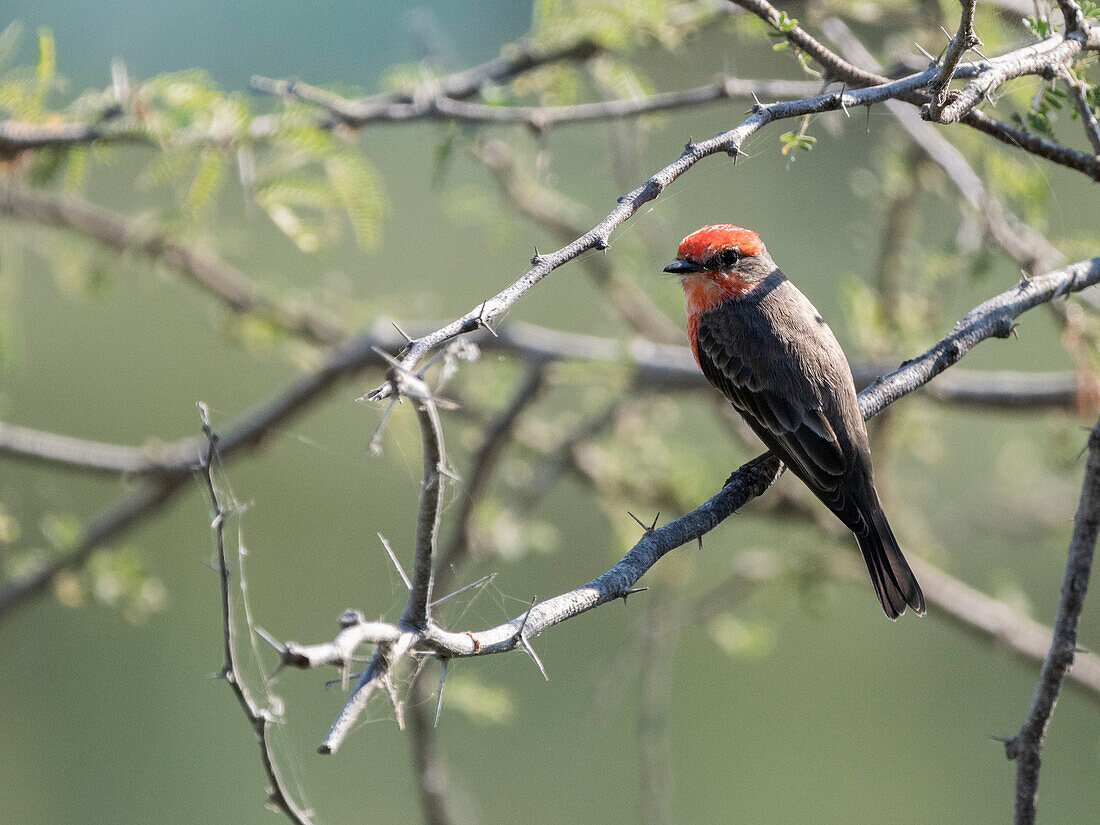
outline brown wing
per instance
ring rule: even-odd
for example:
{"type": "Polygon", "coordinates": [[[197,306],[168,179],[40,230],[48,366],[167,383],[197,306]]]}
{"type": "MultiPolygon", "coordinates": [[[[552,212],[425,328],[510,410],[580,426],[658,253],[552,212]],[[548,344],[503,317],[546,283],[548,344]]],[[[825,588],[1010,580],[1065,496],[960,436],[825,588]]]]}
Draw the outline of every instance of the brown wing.
{"type": "MultiPolygon", "coordinates": [[[[725,312],[704,314],[697,331],[697,351],[701,369],[710,382],[721,391],[763,441],[849,528],[858,532],[866,528],[866,519],[853,494],[852,482],[870,476],[869,456],[844,433],[840,439],[829,418],[836,416],[841,404],[825,375],[812,376],[801,370],[797,359],[789,357],[790,342],[779,339],[770,323],[761,322],[759,312],[740,313],[728,307],[725,312]]],[[[805,332],[807,338],[829,337],[828,348],[840,352],[827,327],[820,329],[792,330],[795,334],[805,332]]],[[[812,305],[798,294],[812,311],[812,305]]]]}

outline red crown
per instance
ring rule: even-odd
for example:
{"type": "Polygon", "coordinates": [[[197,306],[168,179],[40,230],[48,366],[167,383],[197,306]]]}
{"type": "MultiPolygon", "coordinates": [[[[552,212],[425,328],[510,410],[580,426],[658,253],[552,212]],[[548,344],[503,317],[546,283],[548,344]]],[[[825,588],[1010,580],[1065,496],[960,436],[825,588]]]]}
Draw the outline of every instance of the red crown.
{"type": "Polygon", "coordinates": [[[765,248],[758,234],[754,231],[730,224],[718,224],[720,225],[705,226],[684,238],[678,247],[678,258],[701,261],[723,249],[736,248],[745,255],[757,255],[764,252],[765,248]]]}

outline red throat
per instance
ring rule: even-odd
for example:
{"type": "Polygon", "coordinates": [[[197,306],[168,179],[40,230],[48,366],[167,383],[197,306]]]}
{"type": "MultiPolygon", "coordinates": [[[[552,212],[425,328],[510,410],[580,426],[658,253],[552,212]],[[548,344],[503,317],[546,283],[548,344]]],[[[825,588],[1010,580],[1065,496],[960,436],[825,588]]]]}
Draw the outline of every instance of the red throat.
{"type": "Polygon", "coordinates": [[[727,300],[740,297],[751,291],[759,282],[749,282],[735,273],[708,272],[686,274],[681,279],[684,292],[687,315],[687,332],[691,347],[697,361],[696,338],[700,316],[705,312],[718,306],[727,300]]]}

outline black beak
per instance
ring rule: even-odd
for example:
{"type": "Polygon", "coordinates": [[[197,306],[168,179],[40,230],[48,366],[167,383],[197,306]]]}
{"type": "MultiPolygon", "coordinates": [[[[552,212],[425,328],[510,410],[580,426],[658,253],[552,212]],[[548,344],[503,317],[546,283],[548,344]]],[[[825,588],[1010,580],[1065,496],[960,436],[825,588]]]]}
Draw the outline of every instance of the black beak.
{"type": "Polygon", "coordinates": [[[690,273],[702,272],[705,268],[698,264],[684,259],[677,259],[664,268],[663,272],[680,275],[690,273]]]}

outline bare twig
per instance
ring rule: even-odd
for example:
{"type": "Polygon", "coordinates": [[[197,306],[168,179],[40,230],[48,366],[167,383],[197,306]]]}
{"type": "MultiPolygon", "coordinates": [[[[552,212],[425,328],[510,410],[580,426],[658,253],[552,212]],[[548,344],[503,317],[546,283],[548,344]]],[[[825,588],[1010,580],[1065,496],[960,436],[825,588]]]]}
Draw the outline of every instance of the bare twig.
{"type": "Polygon", "coordinates": [[[230,591],[231,574],[226,552],[224,534],[225,522],[229,514],[222,506],[214,479],[213,465],[217,454],[217,437],[211,429],[208,412],[205,405],[200,405],[203,432],[209,445],[200,462],[200,468],[210,501],[213,514],[211,528],[214,533],[220,588],[225,659],[221,673],[232,689],[258,739],[263,767],[271,784],[269,801],[280,809],[296,825],[312,825],[312,813],[301,808],[291,796],[273,755],[270,739],[271,726],[279,719],[270,708],[261,708],[244,683],[235,643],[236,632],[232,595],[230,591]]]}
{"type": "Polygon", "coordinates": [[[1085,599],[1097,537],[1100,532],[1100,420],[1088,439],[1089,458],[1086,467],[1052,638],[1025,721],[1017,735],[1005,744],[1007,758],[1017,761],[1015,825],[1032,825],[1035,820],[1041,752],[1045,736],[1061,686],[1074,662],[1079,618],[1085,599]]]}
{"type": "Polygon", "coordinates": [[[1100,155],[1100,124],[1086,96],[1086,85],[1077,77],[1067,70],[1063,74],[1066,80],[1076,107],[1081,118],[1085,133],[1095,154],[1100,155]]]}
{"type": "Polygon", "coordinates": [[[957,34],[950,40],[937,77],[929,84],[928,89],[931,99],[927,105],[927,113],[922,108],[922,115],[931,120],[938,120],[947,101],[948,87],[965,52],[982,44],[974,30],[974,21],[976,0],[960,0],[962,10],[957,34]]]}
{"type": "MultiPolygon", "coordinates": [[[[576,220],[577,205],[569,203],[559,194],[523,177],[518,170],[511,149],[501,141],[489,140],[471,147],[471,153],[492,172],[502,192],[525,214],[555,234],[561,243],[567,243],[586,231],[576,220]]],[[[582,256],[580,260],[610,303],[636,332],[654,341],[665,343],[678,343],[683,340],[681,330],[658,309],[631,277],[613,265],[605,254],[582,256]]]]}
{"type": "Polygon", "coordinates": [[[417,414],[420,425],[423,447],[423,487],[418,515],[416,543],[409,600],[401,619],[402,623],[421,630],[428,625],[434,572],[434,554],[439,525],[443,492],[442,479],[447,465],[441,424],[435,401],[425,382],[415,376],[397,374],[401,395],[412,398],[417,402],[417,414]]]}
{"type": "Polygon", "coordinates": [[[756,80],[722,78],[712,83],[689,89],[657,93],[639,97],[551,107],[533,106],[500,106],[458,100],[440,93],[423,96],[410,102],[393,102],[383,105],[352,100],[299,81],[279,81],[254,75],[252,85],[256,90],[297,98],[318,105],[339,121],[356,128],[382,122],[402,123],[419,120],[450,120],[475,123],[522,125],[539,132],[566,125],[636,117],[648,114],[711,104],[756,95],[772,98],[809,96],[820,90],[820,84],[812,81],[756,80]]]}

